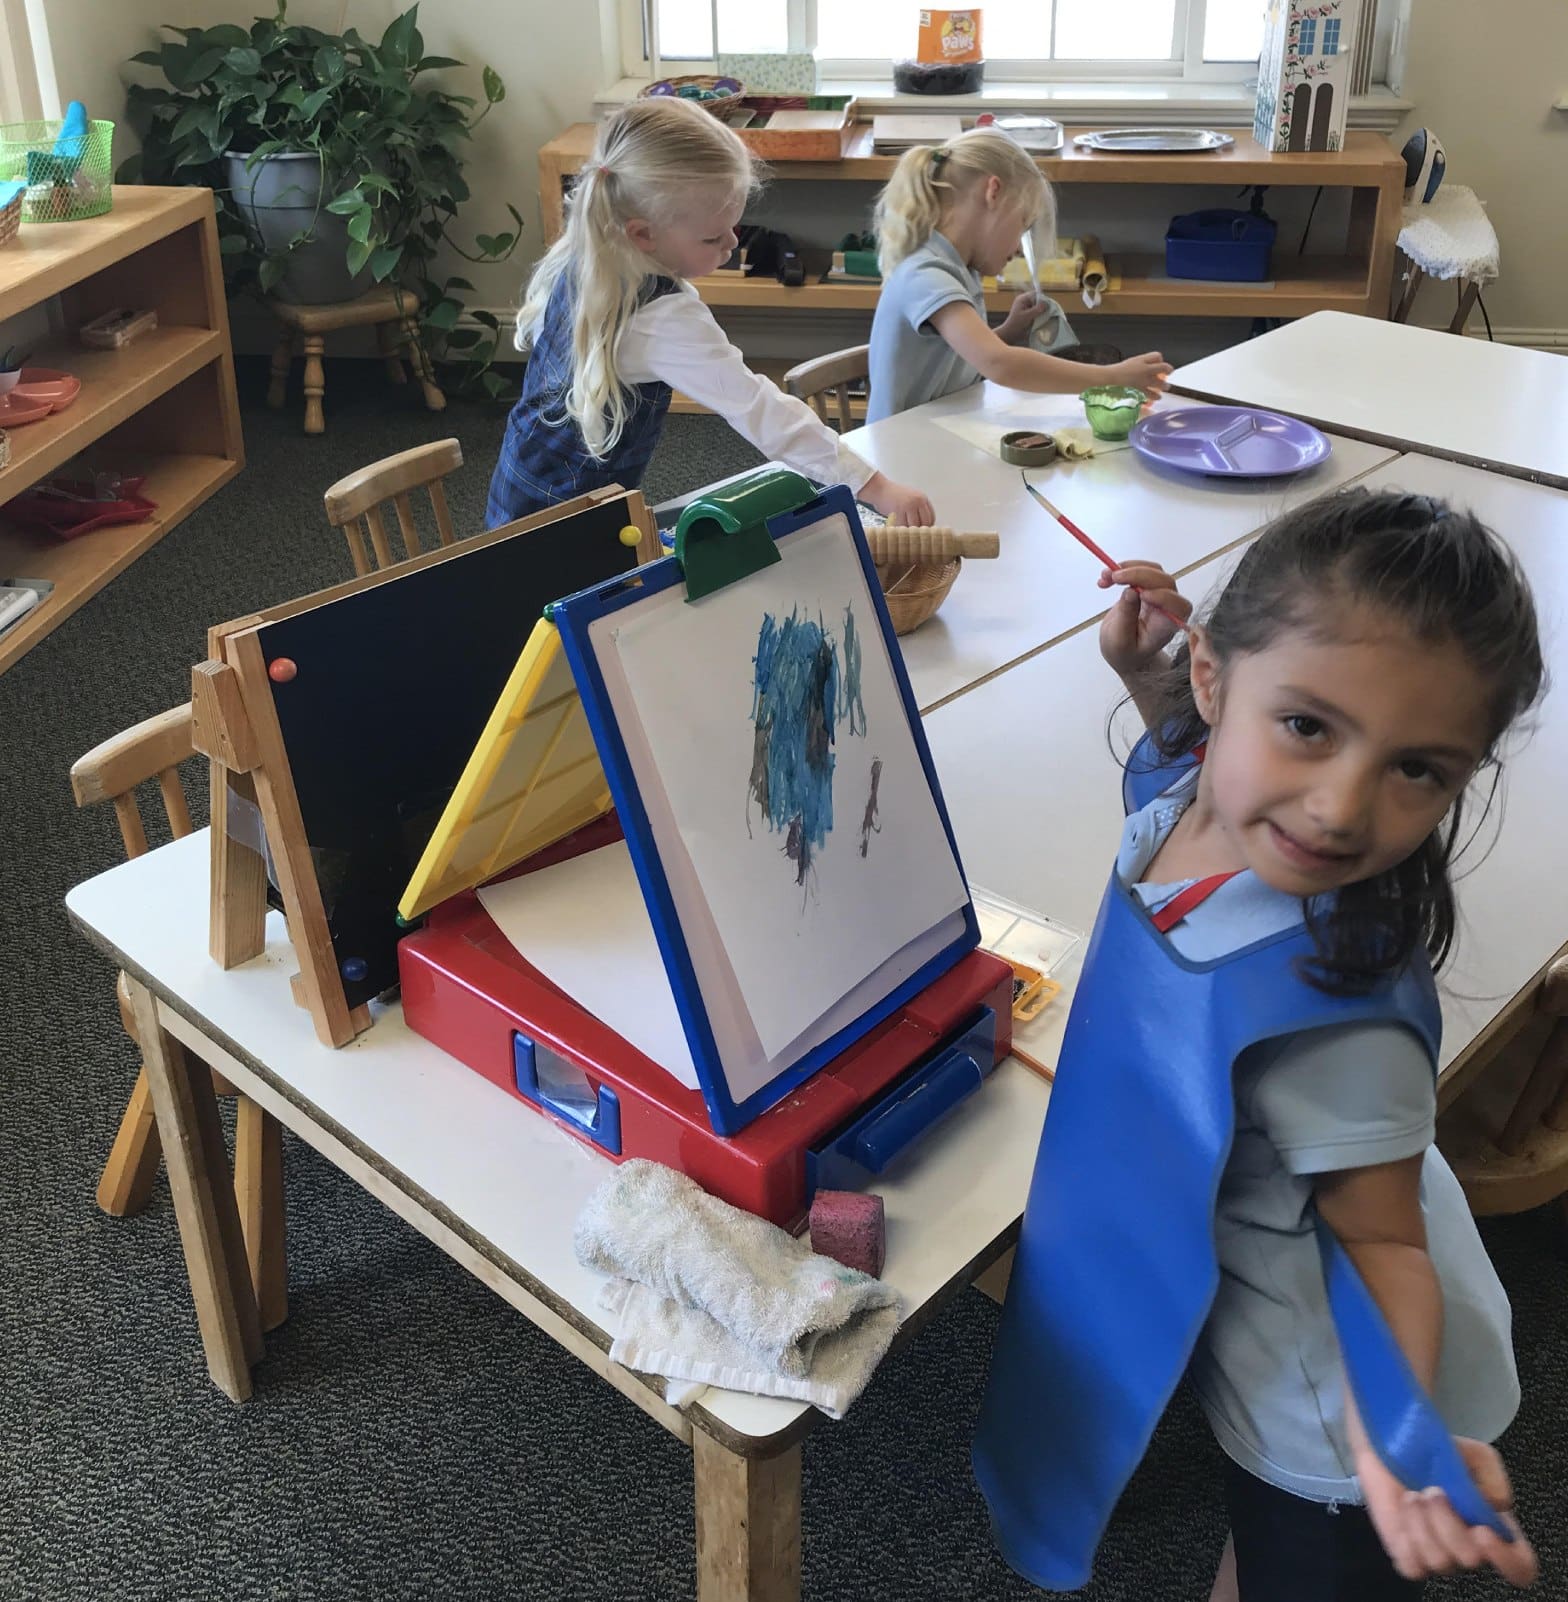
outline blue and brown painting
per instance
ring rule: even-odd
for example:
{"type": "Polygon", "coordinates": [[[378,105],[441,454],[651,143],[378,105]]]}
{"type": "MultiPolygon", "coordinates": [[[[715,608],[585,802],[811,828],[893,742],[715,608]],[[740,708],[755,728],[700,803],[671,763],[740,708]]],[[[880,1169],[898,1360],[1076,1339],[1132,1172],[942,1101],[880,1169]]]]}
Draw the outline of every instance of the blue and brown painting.
{"type": "MultiPolygon", "coordinates": [[[[747,828],[750,835],[750,806],[755,803],[770,832],[784,835],[782,852],[792,864],[797,885],[808,886],[816,857],[833,828],[833,783],[839,734],[864,739],[868,731],[861,685],[862,643],[851,608],[846,606],[839,634],[820,617],[802,616],[798,607],[782,620],[766,612],[761,621],[753,664],[753,755],[747,790],[747,828]]],[[[882,762],[873,756],[869,768],[868,794],[860,829],[859,855],[867,856],[871,834],[879,832],[878,811],[882,762]]]]}

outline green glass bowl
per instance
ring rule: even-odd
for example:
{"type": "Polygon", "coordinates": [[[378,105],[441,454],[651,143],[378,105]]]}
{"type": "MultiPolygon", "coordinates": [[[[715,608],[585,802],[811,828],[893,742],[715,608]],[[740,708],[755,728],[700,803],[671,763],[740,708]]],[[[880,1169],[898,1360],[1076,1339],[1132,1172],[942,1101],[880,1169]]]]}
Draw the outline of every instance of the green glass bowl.
{"type": "Polygon", "coordinates": [[[1130,386],[1108,385],[1087,389],[1080,395],[1095,438],[1118,441],[1125,439],[1138,419],[1146,397],[1142,390],[1130,386]]]}

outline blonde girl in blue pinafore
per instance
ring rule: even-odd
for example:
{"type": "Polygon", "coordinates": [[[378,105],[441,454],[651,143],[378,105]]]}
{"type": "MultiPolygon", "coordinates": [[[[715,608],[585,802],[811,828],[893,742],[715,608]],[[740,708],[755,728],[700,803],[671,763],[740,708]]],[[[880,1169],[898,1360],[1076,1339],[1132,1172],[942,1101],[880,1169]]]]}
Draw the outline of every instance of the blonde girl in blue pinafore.
{"type": "Polygon", "coordinates": [[[899,524],[929,525],[934,517],[927,496],[887,479],[847,447],[810,409],[747,367],[689,281],[721,266],[735,249],[737,224],[756,183],[749,152],[732,130],[701,108],[675,98],[636,101],[606,119],[568,202],[564,232],[535,268],[517,322],[516,343],[530,354],[521,394],[510,416],[489,494],[485,521],[490,528],[605,485],[640,486],[675,388],[722,416],[758,450],[820,483],[844,483],[863,501],[899,524]]]}
{"type": "Polygon", "coordinates": [[[1102,623],[1101,651],[1125,681],[1148,729],[1126,766],[1126,829],[1072,1005],[975,1443],[974,1464],[1003,1554],[1023,1575],[1052,1590],[1083,1586],[1105,1524],[1181,1375],[1188,1371],[1225,1457],[1231,1533],[1213,1593],[1224,1602],[1373,1602],[1419,1595],[1426,1575],[1489,1564],[1517,1586],[1535,1578],[1534,1552],[1505,1514],[1511,1542],[1474,1521],[1511,1506],[1508,1477],[1490,1444],[1518,1406],[1508,1307],[1455,1180],[1433,1146],[1440,1020],[1432,974],[1448,954],[1457,921],[1450,878],[1468,786],[1483,768],[1489,794],[1504,738],[1542,691],[1543,665],[1532,598],[1515,558],[1474,517],[1424,497],[1350,490],[1288,512],[1260,536],[1172,661],[1163,652],[1187,606],[1160,568],[1138,563],[1101,577],[1130,587],[1102,623]],[[1402,1443],[1380,1425],[1385,1409],[1324,1266],[1349,1256],[1413,1373],[1393,1389],[1436,1411],[1480,1494],[1466,1523],[1445,1495],[1395,1478],[1402,1443]]]}
{"type": "Polygon", "coordinates": [[[993,329],[988,322],[981,277],[1000,274],[1032,228],[1054,237],[1055,208],[1051,190],[1029,153],[1001,131],[977,127],[940,146],[918,146],[904,153],[877,203],[874,222],[883,282],[871,329],[869,421],[874,422],[987,379],[1023,391],[1072,394],[1094,385],[1123,384],[1145,389],[1152,401],[1164,390],[1169,364],[1155,351],[1108,366],[1096,366],[1036,347],[1046,326],[1054,330],[1052,347],[1067,346],[1072,339],[1059,305],[1033,290],[1018,294],[1004,321],[993,329]]]}

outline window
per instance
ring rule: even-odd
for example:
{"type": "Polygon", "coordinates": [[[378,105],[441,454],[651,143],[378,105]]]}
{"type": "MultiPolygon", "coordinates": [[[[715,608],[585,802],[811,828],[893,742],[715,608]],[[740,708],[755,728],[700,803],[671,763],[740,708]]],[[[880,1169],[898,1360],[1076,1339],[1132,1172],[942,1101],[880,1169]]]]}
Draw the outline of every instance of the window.
{"type": "Polygon", "coordinates": [[[30,121],[60,116],[47,28],[41,0],[0,0],[0,122],[30,121]]]}
{"type": "MultiPolygon", "coordinates": [[[[1261,49],[1266,0],[984,0],[984,41],[989,77],[1200,76],[1243,77],[1261,49]]],[[[634,74],[646,57],[648,8],[657,4],[659,58],[669,62],[713,62],[716,52],[735,54],[815,48],[826,77],[884,76],[890,59],[914,54],[918,6],[910,0],[795,0],[622,0],[636,20],[628,35],[637,40],[640,60],[626,65],[634,74]]]]}
{"type": "Polygon", "coordinates": [[[1329,18],[1324,21],[1323,32],[1322,52],[1325,56],[1338,54],[1341,28],[1341,18],[1329,18]]]}
{"type": "Polygon", "coordinates": [[[1317,54],[1316,44],[1317,21],[1313,18],[1304,18],[1299,22],[1297,42],[1297,53],[1300,58],[1305,59],[1317,54]]]}

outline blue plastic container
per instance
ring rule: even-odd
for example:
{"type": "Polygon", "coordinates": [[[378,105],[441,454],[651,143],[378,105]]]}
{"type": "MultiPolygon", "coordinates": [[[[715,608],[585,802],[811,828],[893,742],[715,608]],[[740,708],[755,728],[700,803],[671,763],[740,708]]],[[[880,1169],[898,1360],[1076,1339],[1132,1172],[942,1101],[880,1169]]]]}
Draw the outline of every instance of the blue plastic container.
{"type": "Polygon", "coordinates": [[[1166,236],[1166,273],[1172,279],[1201,279],[1240,282],[1267,280],[1270,276],[1272,252],[1278,225],[1267,216],[1231,209],[1212,209],[1173,217],[1166,236]]]}

